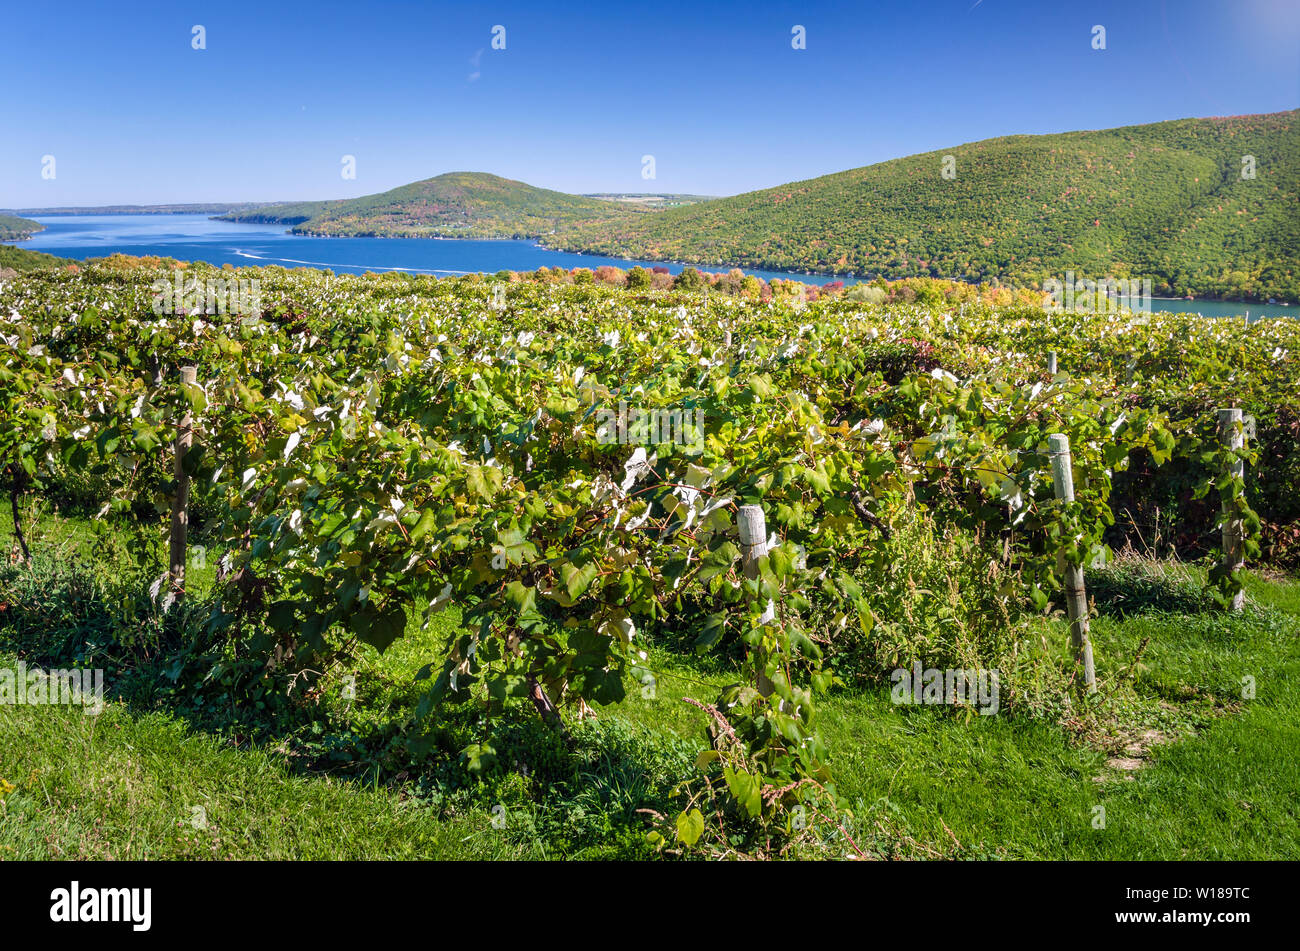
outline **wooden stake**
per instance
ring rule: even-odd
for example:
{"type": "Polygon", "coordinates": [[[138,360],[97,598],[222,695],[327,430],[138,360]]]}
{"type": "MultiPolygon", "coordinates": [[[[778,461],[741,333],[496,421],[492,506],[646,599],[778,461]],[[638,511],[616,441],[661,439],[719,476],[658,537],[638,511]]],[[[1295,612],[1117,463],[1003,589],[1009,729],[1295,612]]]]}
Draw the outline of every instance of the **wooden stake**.
{"type": "MultiPolygon", "coordinates": [[[[1244,568],[1244,524],[1240,518],[1230,518],[1231,504],[1225,500],[1222,511],[1224,516],[1222,530],[1223,567],[1231,572],[1244,568]]],[[[1238,408],[1220,408],[1218,412],[1218,425],[1220,436],[1225,447],[1238,451],[1244,447],[1243,411],[1238,408]]],[[[1244,475],[1244,462],[1238,458],[1230,465],[1229,476],[1241,479],[1244,475]]],[[[1244,604],[1244,591],[1238,591],[1233,597],[1230,608],[1234,612],[1242,611],[1244,604]]]]}
{"type": "MultiPolygon", "coordinates": [[[[760,560],[767,552],[767,538],[765,522],[765,515],[760,505],[741,505],[738,514],[738,524],[743,571],[748,579],[755,580],[759,577],[760,560]]],[[[770,696],[774,686],[761,669],[766,659],[760,654],[760,670],[756,686],[762,696],[770,696]]],[[[770,598],[760,621],[764,624],[771,623],[775,618],[775,607],[770,598]]]]}
{"type": "MultiPolygon", "coordinates": [[[[1094,659],[1089,634],[1089,618],[1083,566],[1063,564],[1064,572],[1066,606],[1071,625],[1071,636],[1076,662],[1083,665],[1086,690],[1093,694],[1096,690],[1094,659]]],[[[1057,499],[1067,502],[1074,502],[1074,494],[1069,439],[1065,434],[1054,434],[1049,437],[1049,447],[1053,473],[1054,492],[1057,499]]]]}
{"type": "MultiPolygon", "coordinates": [[[[170,591],[179,599],[184,595],[187,549],[189,478],[184,468],[184,457],[193,443],[192,415],[187,407],[177,424],[177,431],[174,450],[174,477],[176,485],[172,503],[170,538],[170,591]]],[[[182,367],[180,372],[183,399],[185,386],[196,384],[196,367],[182,367]]]]}

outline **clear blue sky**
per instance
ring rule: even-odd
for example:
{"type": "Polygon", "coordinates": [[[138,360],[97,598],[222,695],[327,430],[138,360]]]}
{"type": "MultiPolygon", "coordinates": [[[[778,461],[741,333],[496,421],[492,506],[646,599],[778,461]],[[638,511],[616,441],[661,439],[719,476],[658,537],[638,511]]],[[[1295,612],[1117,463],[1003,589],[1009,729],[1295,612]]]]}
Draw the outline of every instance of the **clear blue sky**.
{"type": "Polygon", "coordinates": [[[649,191],[730,194],[994,136],[1100,128],[1177,118],[1282,111],[1300,106],[1300,0],[978,0],[923,0],[769,3],[656,2],[551,4],[536,0],[482,3],[288,2],[223,0],[209,3],[7,2],[0,31],[0,207],[351,197],[456,170],[488,171],[563,191],[649,191]],[[641,156],[655,155],[657,179],[641,179],[641,156]],[[342,179],[340,158],[356,155],[356,180],[342,179]],[[207,49],[191,49],[191,27],[205,26],[207,49]],[[807,50],[791,49],[791,28],[805,26],[807,50]],[[1105,25],[1107,50],[1092,50],[1092,27],[1105,25]],[[506,50],[491,49],[492,27],[506,26],[506,50]],[[43,155],[55,155],[57,178],[41,179],[43,155]]]}

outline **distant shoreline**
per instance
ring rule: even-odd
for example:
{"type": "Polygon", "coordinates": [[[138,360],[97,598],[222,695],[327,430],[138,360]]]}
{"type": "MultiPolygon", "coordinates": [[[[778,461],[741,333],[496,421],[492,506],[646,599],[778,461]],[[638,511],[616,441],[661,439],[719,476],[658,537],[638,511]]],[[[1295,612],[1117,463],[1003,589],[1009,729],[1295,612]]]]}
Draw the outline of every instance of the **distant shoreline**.
{"type": "MultiPolygon", "coordinates": [[[[626,270],[635,265],[650,269],[657,265],[685,268],[692,267],[715,272],[738,269],[748,274],[779,275],[784,279],[799,281],[805,277],[818,278],[814,283],[866,283],[876,279],[877,274],[848,274],[832,271],[785,270],[730,262],[699,262],[663,258],[659,259],[624,259],[629,263],[616,265],[626,270]]],[[[380,238],[430,240],[449,242],[525,242],[544,252],[584,257],[613,258],[617,256],[592,251],[580,251],[551,246],[544,241],[551,235],[438,235],[319,234],[286,227],[279,234],[300,238],[376,239],[380,238]]],[[[1293,302],[1269,303],[1265,300],[1207,296],[1197,296],[1189,300],[1184,296],[1156,296],[1151,299],[1187,308],[1188,312],[1194,312],[1198,305],[1239,305],[1244,309],[1286,308],[1289,314],[1297,305],[1293,302]]],[[[138,217],[193,215],[214,221],[223,221],[219,215],[198,211],[188,211],[178,208],[140,213],[138,217]]],[[[133,216],[132,212],[119,210],[112,213],[81,216],[115,218],[133,216]]],[[[983,282],[951,277],[941,278],[976,286],[983,282]]],[[[72,210],[64,209],[60,215],[47,214],[46,218],[73,217],[72,210]]],[[[228,222],[237,225],[276,225],[276,222],[228,222]]],[[[410,269],[399,265],[375,265],[386,269],[401,270],[410,269]]],[[[35,235],[30,234],[23,237],[5,240],[26,241],[35,235]]],[[[500,269],[488,267],[480,273],[491,273],[500,269]]],[[[50,247],[48,253],[60,254],[58,247],[50,247]]],[[[438,272],[463,269],[432,268],[438,272]]],[[[891,279],[904,281],[908,276],[891,279]]],[[[331,265],[338,267],[349,267],[353,265],[331,265]]],[[[529,268],[507,268],[524,271],[529,268]]],[[[92,254],[83,259],[103,255],[92,254]]],[[[911,275],[918,278],[932,275],[911,275]]],[[[1010,284],[1011,289],[1023,289],[1010,284]]],[[[130,206],[112,206],[121,209],[130,206]]]]}
{"type": "Polygon", "coordinates": [[[54,208],[0,209],[0,214],[8,214],[20,217],[61,217],[84,216],[91,217],[157,215],[188,215],[195,214],[216,215],[268,206],[275,203],[199,203],[191,205],[136,206],[132,205],[97,206],[54,208]]]}

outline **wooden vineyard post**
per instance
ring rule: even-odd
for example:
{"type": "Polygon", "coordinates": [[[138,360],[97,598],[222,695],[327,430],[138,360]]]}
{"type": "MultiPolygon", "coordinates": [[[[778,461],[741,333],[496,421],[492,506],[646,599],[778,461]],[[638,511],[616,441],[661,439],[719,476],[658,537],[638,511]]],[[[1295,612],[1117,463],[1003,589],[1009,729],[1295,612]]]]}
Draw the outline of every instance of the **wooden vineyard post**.
{"type": "MultiPolygon", "coordinates": [[[[1082,663],[1086,688],[1090,694],[1096,691],[1094,659],[1089,634],[1088,605],[1082,565],[1067,565],[1064,571],[1066,605],[1071,627],[1071,637],[1076,663],[1082,663]]],[[[1049,435],[1049,454],[1052,462],[1054,491],[1057,499],[1067,502],[1074,502],[1074,493],[1069,438],[1063,434],[1049,435]]]]}
{"type": "MultiPolygon", "coordinates": [[[[764,512],[761,506],[752,504],[741,506],[738,513],[738,524],[743,571],[748,579],[755,580],[759,577],[760,559],[767,553],[767,538],[764,512]]],[[[761,654],[758,659],[759,672],[756,687],[763,697],[771,696],[773,684],[762,671],[766,660],[761,654]]],[[[775,617],[775,605],[769,600],[762,617],[762,623],[769,624],[775,617]]]]}
{"type": "MultiPolygon", "coordinates": [[[[188,407],[183,412],[178,422],[174,451],[174,478],[176,483],[172,506],[170,534],[170,591],[178,598],[184,595],[187,552],[189,478],[184,468],[184,457],[193,443],[192,415],[188,407]]],[[[193,366],[180,368],[182,397],[186,399],[184,387],[196,384],[197,369],[193,366]]]]}
{"type": "MultiPolygon", "coordinates": [[[[1230,572],[1239,570],[1244,567],[1244,526],[1240,517],[1231,517],[1232,507],[1230,502],[1224,500],[1222,530],[1223,568],[1230,572]]],[[[1243,410],[1237,408],[1220,408],[1218,412],[1218,428],[1224,446],[1239,452],[1244,446],[1243,410]]],[[[1244,463],[1240,458],[1231,463],[1228,475],[1236,480],[1244,477],[1244,463]]],[[[1233,612],[1242,611],[1244,603],[1244,591],[1240,590],[1234,594],[1230,607],[1233,612]]]]}
{"type": "Polygon", "coordinates": [[[1050,375],[1055,376],[1057,372],[1057,353],[1054,351],[1049,351],[1047,358],[1047,371],[1050,375]]]}

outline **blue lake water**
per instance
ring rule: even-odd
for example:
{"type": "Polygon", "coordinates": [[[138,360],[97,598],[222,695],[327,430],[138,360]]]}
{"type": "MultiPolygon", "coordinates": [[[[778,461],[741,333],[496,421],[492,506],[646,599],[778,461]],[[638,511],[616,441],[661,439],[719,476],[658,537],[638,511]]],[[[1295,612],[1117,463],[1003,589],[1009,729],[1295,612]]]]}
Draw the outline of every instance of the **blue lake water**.
{"type": "MultiPolygon", "coordinates": [[[[20,246],[78,260],[111,254],[154,255],[238,266],[274,265],[325,268],[345,274],[397,270],[421,274],[448,275],[506,270],[531,271],[543,266],[568,268],[610,265],[622,268],[662,266],[677,274],[685,265],[660,262],[645,262],[548,250],[529,240],[472,240],[396,238],[332,238],[292,235],[283,226],[215,221],[202,214],[158,215],[49,216],[35,218],[47,228],[20,246]]],[[[1200,313],[1208,317],[1300,316],[1299,306],[1154,299],[1152,310],[1200,313]]],[[[851,285],[857,279],[751,269],[750,273],[765,279],[788,278],[819,285],[840,279],[851,285]]],[[[712,271],[725,271],[729,268],[700,268],[712,271]]]]}
{"type": "MultiPolygon", "coordinates": [[[[156,255],[215,264],[305,266],[349,273],[397,270],[420,274],[449,275],[506,270],[531,271],[543,266],[571,268],[610,265],[622,268],[662,266],[677,274],[685,266],[661,262],[645,262],[544,249],[531,240],[483,240],[306,236],[290,234],[284,225],[246,224],[211,220],[202,214],[167,215],[50,216],[34,218],[47,228],[21,244],[25,248],[77,259],[99,257],[118,252],[131,255],[156,255]]],[[[824,284],[842,278],[763,271],[748,271],[764,279],[793,277],[809,284],[824,284]]],[[[724,273],[729,268],[699,268],[724,273]]]]}

